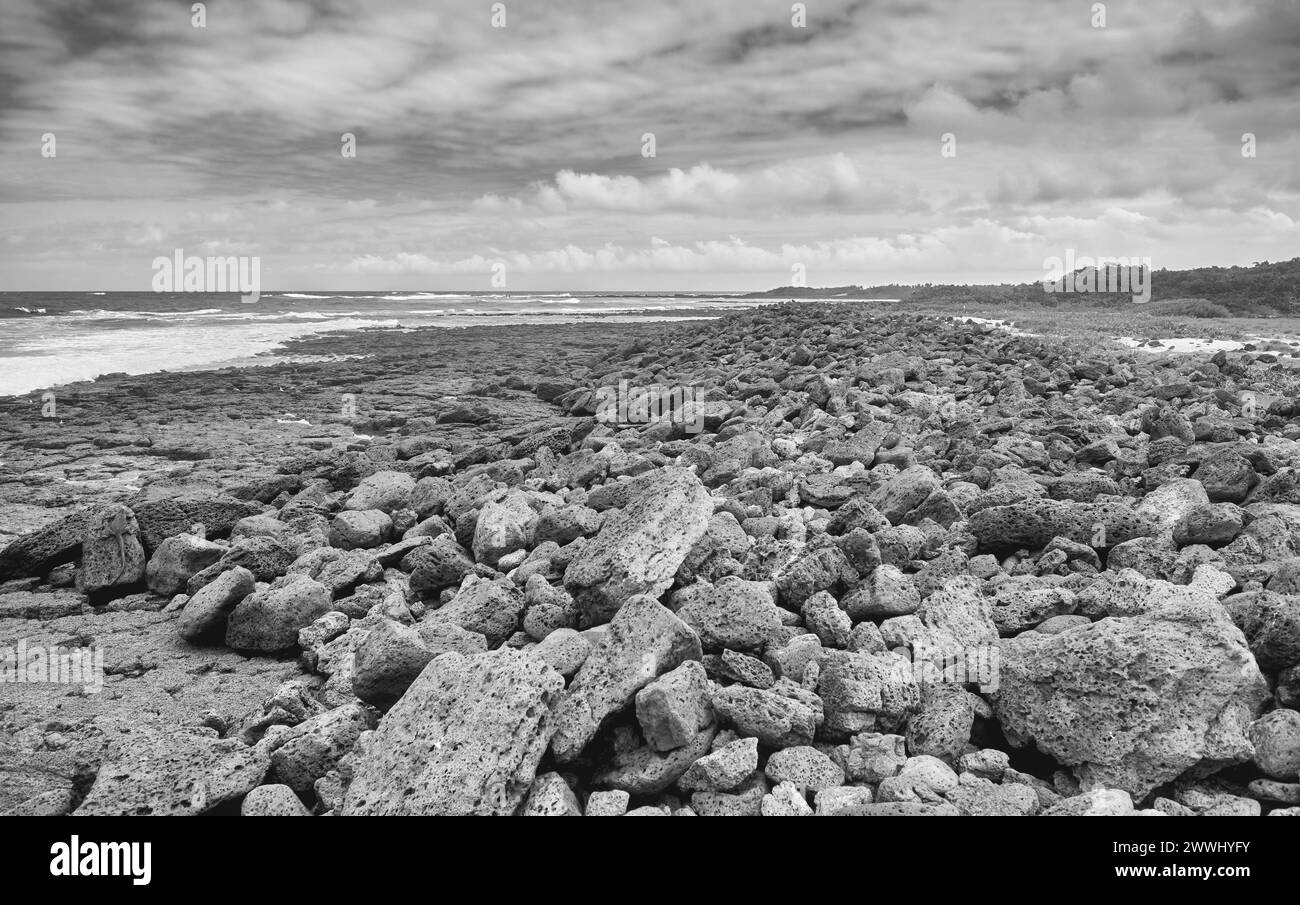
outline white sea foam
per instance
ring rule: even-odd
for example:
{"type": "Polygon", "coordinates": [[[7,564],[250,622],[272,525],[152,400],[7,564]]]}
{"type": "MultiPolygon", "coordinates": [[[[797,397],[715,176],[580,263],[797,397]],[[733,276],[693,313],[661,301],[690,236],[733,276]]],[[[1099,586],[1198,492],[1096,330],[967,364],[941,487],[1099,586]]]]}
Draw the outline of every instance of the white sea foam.
{"type": "Polygon", "coordinates": [[[487,325],[584,323],[594,319],[616,323],[659,320],[701,319],[672,317],[673,310],[712,308],[724,310],[770,303],[766,300],[606,294],[598,297],[560,293],[529,294],[442,292],[395,292],[372,294],[285,293],[265,296],[253,309],[215,298],[158,297],[151,294],[115,294],[105,308],[93,307],[88,293],[80,307],[69,310],[65,301],[52,315],[26,302],[24,316],[8,318],[0,337],[0,395],[22,393],[117,372],[190,371],[214,367],[251,367],[295,358],[270,354],[288,340],[328,331],[379,328],[409,330],[429,326],[456,328],[487,325]],[[186,303],[210,306],[185,310],[186,303]]]}

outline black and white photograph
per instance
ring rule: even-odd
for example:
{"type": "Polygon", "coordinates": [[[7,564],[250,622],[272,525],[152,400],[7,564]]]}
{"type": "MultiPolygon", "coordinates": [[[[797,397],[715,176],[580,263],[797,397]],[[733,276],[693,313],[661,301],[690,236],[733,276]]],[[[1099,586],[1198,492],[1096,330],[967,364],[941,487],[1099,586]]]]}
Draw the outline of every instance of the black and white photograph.
{"type": "MultiPolygon", "coordinates": [[[[8,816],[1300,816],[1300,3],[1295,0],[233,0],[4,0],[0,8],[0,814],[8,816]]],[[[1081,855],[1100,875],[1211,880],[1218,891],[1251,877],[1253,825],[1105,823],[1108,842],[1081,855]]],[[[31,825],[61,833],[35,873],[151,882],[148,848],[72,820],[31,825]]]]}

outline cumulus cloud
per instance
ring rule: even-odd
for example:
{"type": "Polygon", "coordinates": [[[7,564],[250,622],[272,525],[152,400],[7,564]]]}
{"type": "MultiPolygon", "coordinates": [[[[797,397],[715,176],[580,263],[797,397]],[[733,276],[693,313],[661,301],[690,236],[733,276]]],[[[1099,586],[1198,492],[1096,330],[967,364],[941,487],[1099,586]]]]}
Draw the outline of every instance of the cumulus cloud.
{"type": "Polygon", "coordinates": [[[475,203],[484,211],[529,211],[553,213],[585,210],[642,214],[674,211],[717,214],[778,213],[792,209],[824,210],[864,204],[902,204],[902,186],[862,173],[854,162],[841,152],[826,157],[741,172],[726,171],[704,163],[685,170],[674,167],[663,174],[645,178],[627,175],[612,176],[561,170],[552,181],[535,184],[525,196],[505,197],[488,194],[475,203]]]}
{"type": "MultiPolygon", "coordinates": [[[[825,273],[875,273],[889,271],[912,274],[1037,272],[1046,258],[1074,249],[1078,255],[1152,257],[1155,267],[1189,267],[1184,258],[1163,259],[1158,250],[1167,227],[1139,212],[1114,207],[1093,218],[1037,216],[1020,218],[1007,224],[983,218],[962,226],[942,226],[923,232],[896,234],[888,237],[858,236],[764,247],[735,236],[681,244],[654,237],[640,246],[610,242],[588,247],[566,245],[528,253],[505,250],[453,260],[421,253],[355,256],[343,269],[354,274],[476,275],[489,273],[494,265],[504,264],[511,273],[619,274],[664,272],[731,273],[789,271],[794,264],[825,273]]],[[[1236,224],[1243,237],[1255,240],[1275,254],[1300,238],[1300,223],[1280,212],[1257,208],[1236,224]]],[[[1213,217],[1217,227],[1230,221],[1226,211],[1213,217]]],[[[1183,236],[1191,230],[1184,227],[1174,231],[1183,236]]]]}

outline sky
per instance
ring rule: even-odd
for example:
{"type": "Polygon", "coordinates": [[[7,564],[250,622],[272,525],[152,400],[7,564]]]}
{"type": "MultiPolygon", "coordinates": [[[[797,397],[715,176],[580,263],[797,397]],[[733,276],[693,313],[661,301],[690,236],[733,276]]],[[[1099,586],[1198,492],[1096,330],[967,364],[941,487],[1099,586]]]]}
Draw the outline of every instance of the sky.
{"type": "Polygon", "coordinates": [[[779,286],[1037,280],[1053,255],[1147,257],[1156,269],[1283,260],[1300,254],[1300,0],[1111,0],[807,0],[504,0],[212,0],[199,13],[180,0],[4,0],[0,5],[0,290],[148,290],[160,255],[243,256],[259,258],[262,289],[737,291],[779,286]],[[355,156],[344,156],[344,134],[355,135],[355,156]]]}

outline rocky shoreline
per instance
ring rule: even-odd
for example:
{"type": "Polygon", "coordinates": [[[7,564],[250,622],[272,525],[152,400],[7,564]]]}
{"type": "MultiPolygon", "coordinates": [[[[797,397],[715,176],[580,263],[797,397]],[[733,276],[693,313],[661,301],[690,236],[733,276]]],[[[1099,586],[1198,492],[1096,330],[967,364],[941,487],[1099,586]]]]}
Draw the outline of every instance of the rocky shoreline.
{"type": "Polygon", "coordinates": [[[763,308],[706,322],[369,331],[295,341],[289,353],[322,358],[248,369],[107,378],[55,390],[56,417],[43,417],[40,393],[0,401],[0,652],[22,652],[99,651],[101,685],[7,679],[0,705],[0,814],[1042,815],[1115,814],[1300,815],[1300,381],[1270,353],[1244,352],[1163,359],[852,305],[802,304],[763,308]]]}

